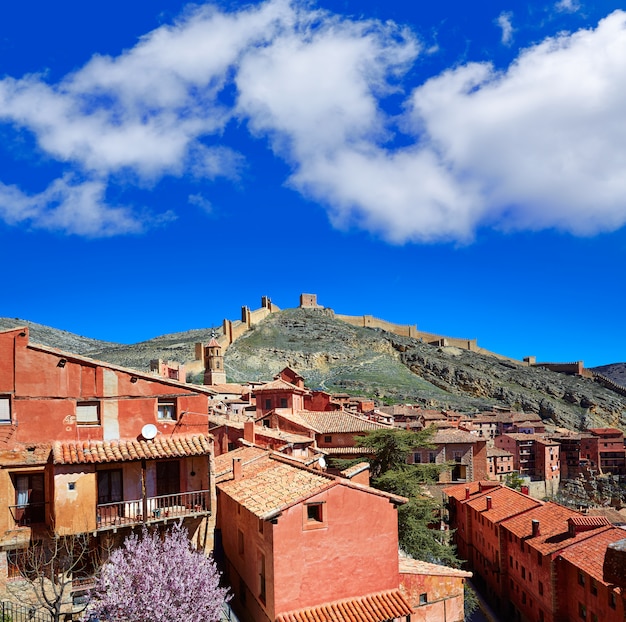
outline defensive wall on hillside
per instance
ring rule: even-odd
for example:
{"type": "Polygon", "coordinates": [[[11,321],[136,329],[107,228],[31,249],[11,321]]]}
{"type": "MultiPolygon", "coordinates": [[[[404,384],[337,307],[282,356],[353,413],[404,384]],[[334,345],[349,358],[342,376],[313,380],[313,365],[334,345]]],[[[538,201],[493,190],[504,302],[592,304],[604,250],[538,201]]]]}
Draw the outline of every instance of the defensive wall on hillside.
{"type": "MultiPolygon", "coordinates": [[[[563,363],[537,363],[535,357],[527,357],[521,361],[490,351],[479,346],[476,339],[466,339],[451,337],[419,330],[416,325],[397,324],[369,315],[354,316],[335,313],[333,310],[318,304],[316,294],[304,294],[300,295],[299,308],[323,310],[335,318],[357,327],[376,328],[401,336],[417,339],[434,346],[445,347],[453,347],[491,356],[522,365],[543,367],[552,371],[591,378],[606,387],[626,397],[626,389],[604,376],[585,368],[582,361],[563,363]]],[[[271,314],[281,310],[268,296],[262,296],[260,308],[252,310],[247,306],[241,306],[241,320],[224,319],[222,325],[222,334],[215,337],[224,351],[237,339],[271,314]]],[[[195,361],[188,365],[191,371],[197,371],[196,367],[203,361],[203,344],[196,344],[195,361]]]]}

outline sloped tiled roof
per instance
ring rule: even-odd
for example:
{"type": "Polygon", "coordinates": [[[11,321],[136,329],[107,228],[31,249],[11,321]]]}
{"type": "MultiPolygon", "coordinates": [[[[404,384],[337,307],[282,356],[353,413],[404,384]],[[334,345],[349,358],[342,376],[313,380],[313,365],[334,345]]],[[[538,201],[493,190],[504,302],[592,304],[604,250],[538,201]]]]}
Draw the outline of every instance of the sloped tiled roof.
{"type": "Polygon", "coordinates": [[[431,442],[435,444],[472,444],[484,440],[478,436],[465,431],[454,428],[450,428],[446,429],[439,429],[434,435],[431,442]]]}
{"type": "Polygon", "coordinates": [[[298,411],[297,416],[306,423],[306,425],[318,433],[322,434],[341,433],[366,432],[379,429],[390,429],[390,425],[377,422],[342,411],[306,411],[298,411]]]}
{"type": "Polygon", "coordinates": [[[176,435],[168,437],[161,437],[150,440],[125,439],[106,441],[78,441],[62,442],[58,441],[53,444],[53,464],[109,463],[145,459],[159,459],[210,454],[213,445],[208,438],[203,435],[176,435]]]}
{"type": "Polygon", "coordinates": [[[274,452],[255,447],[245,447],[219,456],[216,460],[216,484],[219,490],[260,518],[267,518],[295,504],[334,486],[345,486],[378,496],[384,497],[396,505],[408,502],[406,498],[352,482],[353,481],[309,468],[297,460],[274,452]],[[242,458],[242,474],[236,481],[233,477],[232,468],[233,458],[242,458]]]}
{"type": "Polygon", "coordinates": [[[493,457],[497,456],[504,457],[511,457],[514,455],[509,452],[505,450],[495,447],[487,447],[487,457],[493,457]]]}
{"type": "Polygon", "coordinates": [[[472,577],[472,572],[465,571],[441,565],[401,556],[399,559],[399,570],[400,574],[419,574],[435,576],[447,576],[464,578],[468,578],[472,577]]]}
{"type": "Polygon", "coordinates": [[[51,444],[47,443],[36,443],[31,444],[17,444],[14,448],[0,451],[0,466],[21,466],[44,465],[48,462],[52,448],[51,444]]]}
{"type": "Polygon", "coordinates": [[[471,496],[481,493],[488,494],[489,492],[502,487],[502,485],[497,482],[491,481],[475,481],[460,484],[456,484],[443,488],[443,492],[450,498],[453,498],[459,500],[464,500],[466,495],[466,489],[469,488],[471,496]]]}
{"type": "Polygon", "coordinates": [[[322,450],[329,455],[340,455],[357,456],[355,457],[362,456],[373,455],[374,451],[370,449],[363,447],[326,447],[322,450]]]}
{"type": "Polygon", "coordinates": [[[507,487],[493,489],[483,495],[469,501],[467,505],[493,523],[501,521],[541,505],[541,502],[519,492],[507,487]],[[487,496],[491,497],[491,509],[487,509],[487,496]]]}
{"type": "MultiPolygon", "coordinates": [[[[305,435],[288,432],[262,426],[255,426],[254,430],[257,437],[264,437],[284,441],[285,443],[310,444],[314,442],[314,438],[305,435]]],[[[213,426],[223,426],[243,431],[242,432],[243,437],[244,422],[242,421],[220,415],[214,414],[209,415],[209,420],[213,426]]],[[[216,428],[210,428],[213,430],[216,428]]]]}
{"type": "Polygon", "coordinates": [[[384,622],[391,619],[407,616],[412,613],[412,609],[399,590],[391,590],[349,599],[345,599],[281,614],[276,617],[276,622],[384,622]]]}
{"type": "Polygon", "coordinates": [[[580,525],[580,519],[600,517],[586,517],[573,510],[552,502],[548,502],[539,507],[535,508],[519,516],[514,517],[504,522],[503,526],[519,538],[523,538],[527,544],[545,555],[559,550],[586,539],[595,534],[610,528],[606,519],[602,520],[603,525],[587,522],[580,525]],[[569,534],[569,522],[572,518],[576,525],[587,528],[573,535],[569,534]],[[532,537],[532,520],[539,521],[539,535],[532,537]]]}
{"type": "Polygon", "coordinates": [[[603,567],[604,557],[608,544],[622,540],[626,537],[626,531],[616,528],[612,528],[600,532],[587,538],[583,542],[579,542],[567,547],[560,553],[560,557],[564,559],[585,572],[597,581],[606,585],[603,580],[603,567]]]}
{"type": "Polygon", "coordinates": [[[265,459],[268,455],[268,451],[259,447],[251,446],[245,446],[215,457],[214,461],[216,480],[218,482],[222,479],[226,480],[232,478],[233,459],[237,458],[241,459],[243,465],[258,459],[265,459]]]}
{"type": "Polygon", "coordinates": [[[308,392],[307,390],[285,381],[280,378],[266,383],[262,385],[254,388],[254,393],[269,391],[291,391],[302,394],[308,392]]]}
{"type": "Polygon", "coordinates": [[[239,479],[235,480],[230,477],[217,483],[218,488],[258,517],[264,517],[277,511],[286,506],[324,490],[334,484],[334,478],[273,459],[267,451],[263,459],[248,461],[244,466],[244,475],[239,479]]]}

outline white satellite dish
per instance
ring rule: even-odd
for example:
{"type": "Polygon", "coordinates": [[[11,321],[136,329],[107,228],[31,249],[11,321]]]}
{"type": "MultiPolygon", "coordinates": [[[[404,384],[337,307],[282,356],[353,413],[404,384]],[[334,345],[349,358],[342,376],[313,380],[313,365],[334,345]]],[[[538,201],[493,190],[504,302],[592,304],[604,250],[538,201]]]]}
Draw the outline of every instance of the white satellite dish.
{"type": "Polygon", "coordinates": [[[153,424],[147,424],[142,427],[141,433],[144,438],[148,440],[154,439],[158,432],[157,427],[153,424]]]}
{"type": "Polygon", "coordinates": [[[322,469],[326,468],[326,462],[323,456],[319,458],[318,463],[321,469],[322,467],[322,469]]]}

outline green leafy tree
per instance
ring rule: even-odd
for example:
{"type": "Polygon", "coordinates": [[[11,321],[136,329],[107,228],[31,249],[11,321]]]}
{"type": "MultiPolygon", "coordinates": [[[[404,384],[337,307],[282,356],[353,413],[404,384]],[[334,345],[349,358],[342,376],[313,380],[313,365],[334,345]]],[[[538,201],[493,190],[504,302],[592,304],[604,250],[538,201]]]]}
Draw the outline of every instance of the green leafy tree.
{"type": "Polygon", "coordinates": [[[417,432],[392,429],[384,429],[375,431],[359,440],[358,444],[371,450],[373,454],[370,460],[373,486],[382,490],[409,498],[409,502],[401,506],[398,511],[399,537],[400,545],[404,552],[416,559],[458,567],[460,563],[456,556],[455,549],[450,540],[452,534],[439,528],[440,521],[438,504],[432,497],[424,493],[424,486],[437,481],[440,473],[450,468],[450,464],[407,464],[407,456],[415,450],[433,448],[432,437],[435,431],[434,426],[417,432]]]}
{"type": "Polygon", "coordinates": [[[511,488],[519,491],[524,483],[524,479],[516,472],[512,472],[506,476],[504,484],[510,488],[511,488]]]}

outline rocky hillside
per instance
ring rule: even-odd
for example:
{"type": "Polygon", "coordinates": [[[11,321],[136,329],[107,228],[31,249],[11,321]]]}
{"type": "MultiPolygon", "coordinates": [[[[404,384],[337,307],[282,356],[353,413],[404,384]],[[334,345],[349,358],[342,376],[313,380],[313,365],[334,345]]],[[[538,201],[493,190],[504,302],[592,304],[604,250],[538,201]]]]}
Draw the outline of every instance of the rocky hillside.
{"type": "MultiPolygon", "coordinates": [[[[378,398],[381,403],[417,403],[434,408],[447,408],[465,411],[485,410],[497,405],[540,414],[549,423],[569,428],[616,426],[626,430],[626,398],[591,380],[568,376],[450,347],[437,347],[375,329],[358,328],[337,320],[323,310],[290,309],[271,315],[234,343],[226,352],[225,361],[229,381],[269,380],[287,364],[303,375],[309,387],[378,398]]],[[[146,370],[151,359],[160,358],[184,363],[194,360],[194,343],[210,339],[211,329],[201,329],[167,335],[130,345],[101,342],[29,322],[32,341],[135,369],[146,370]]],[[[20,320],[0,319],[0,329],[28,323],[20,320]]]]}
{"type": "Polygon", "coordinates": [[[305,377],[308,385],[331,391],[373,396],[383,401],[418,403],[428,407],[457,409],[467,411],[488,409],[493,405],[507,406],[521,411],[537,413],[549,423],[573,429],[589,427],[616,426],[626,430],[626,398],[590,380],[561,374],[455,348],[431,346],[414,339],[401,337],[384,331],[350,326],[318,310],[293,309],[272,315],[233,344],[226,353],[225,361],[227,372],[233,380],[268,378],[288,364],[305,377]]]}

